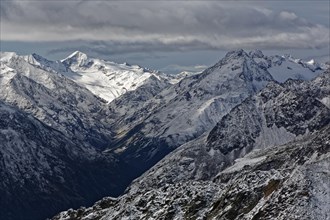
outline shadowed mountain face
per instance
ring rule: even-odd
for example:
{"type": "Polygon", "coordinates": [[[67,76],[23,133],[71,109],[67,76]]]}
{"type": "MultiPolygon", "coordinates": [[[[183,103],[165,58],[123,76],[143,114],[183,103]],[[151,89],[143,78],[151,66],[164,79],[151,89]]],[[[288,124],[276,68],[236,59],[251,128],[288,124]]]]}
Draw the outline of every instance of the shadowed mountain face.
{"type": "Polygon", "coordinates": [[[30,57],[27,61],[24,57],[13,55],[9,58],[5,56],[1,58],[0,97],[3,106],[0,131],[3,138],[0,145],[1,159],[0,170],[2,174],[1,190],[2,194],[1,205],[6,212],[1,212],[0,219],[45,219],[61,210],[82,205],[89,205],[106,195],[117,196],[121,194],[132,179],[136,177],[134,170],[130,169],[124,161],[102,152],[112,139],[113,135],[106,111],[107,104],[88,90],[65,77],[51,68],[60,64],[38,58],[42,65],[30,57]]]}
{"type": "MultiPolygon", "coordinates": [[[[175,183],[180,180],[210,180],[221,170],[233,164],[236,158],[241,157],[256,148],[262,149],[270,145],[283,144],[298,137],[315,132],[328,123],[329,91],[329,81],[326,74],[309,83],[301,81],[289,81],[283,84],[275,83],[270,67],[290,64],[306,70],[305,78],[309,79],[311,73],[318,75],[319,69],[286,57],[278,61],[256,52],[247,53],[241,49],[229,53],[220,61],[200,74],[188,76],[180,81],[175,77],[133,66],[89,58],[87,55],[78,52],[61,61],[50,61],[35,54],[28,56],[18,56],[12,53],[1,53],[0,96],[0,155],[1,195],[0,204],[6,211],[0,214],[0,219],[43,219],[69,207],[89,206],[95,201],[105,196],[117,196],[122,194],[131,181],[150,168],[165,156],[174,150],[167,158],[157,165],[161,183],[175,183]],[[109,94],[116,89],[125,87],[126,83],[132,83],[132,77],[138,79],[139,83],[116,95],[116,99],[108,103],[95,87],[100,88],[109,94]],[[103,81],[94,86],[88,81],[93,74],[101,77],[103,81]],[[102,86],[110,79],[109,87],[102,86]],[[178,152],[183,152],[180,157],[175,156],[178,152]],[[178,159],[169,160],[171,155],[178,159]],[[270,130],[276,132],[273,136],[270,130]]],[[[111,203],[120,201],[110,199],[111,203]]],[[[149,190],[149,182],[145,188],[149,190]]]]}
{"type": "Polygon", "coordinates": [[[96,149],[89,146],[78,140],[74,140],[70,139],[57,130],[47,125],[30,115],[15,108],[1,102],[0,105],[0,136],[1,145],[0,152],[0,173],[1,181],[0,194],[1,192],[0,204],[3,209],[0,215],[0,219],[44,219],[50,215],[68,207],[78,207],[82,204],[88,205],[106,195],[110,192],[114,195],[118,195],[124,190],[126,186],[132,178],[128,170],[122,170],[127,173],[125,176],[119,176],[115,173],[119,166],[124,167],[118,160],[110,156],[104,156],[96,149]]]}

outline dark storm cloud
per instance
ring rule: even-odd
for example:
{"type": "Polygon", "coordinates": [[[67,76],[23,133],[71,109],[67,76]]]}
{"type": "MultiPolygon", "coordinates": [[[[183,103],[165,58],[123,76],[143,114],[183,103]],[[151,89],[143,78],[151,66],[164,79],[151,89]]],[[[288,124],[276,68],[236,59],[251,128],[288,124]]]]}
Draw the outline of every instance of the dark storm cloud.
{"type": "Polygon", "coordinates": [[[198,1],[186,2],[175,1],[171,2],[129,1],[118,2],[96,1],[17,1],[4,4],[1,8],[1,16],[3,33],[1,37],[5,40],[30,41],[60,41],[58,42],[81,40],[86,42],[77,48],[71,47],[62,48],[50,51],[50,53],[68,52],[78,48],[100,54],[163,51],[178,51],[196,50],[244,48],[263,48],[270,49],[293,48],[315,48],[326,47],[329,43],[329,28],[325,26],[308,20],[299,16],[292,11],[280,10],[274,11],[258,3],[234,2],[202,2],[198,1]]]}

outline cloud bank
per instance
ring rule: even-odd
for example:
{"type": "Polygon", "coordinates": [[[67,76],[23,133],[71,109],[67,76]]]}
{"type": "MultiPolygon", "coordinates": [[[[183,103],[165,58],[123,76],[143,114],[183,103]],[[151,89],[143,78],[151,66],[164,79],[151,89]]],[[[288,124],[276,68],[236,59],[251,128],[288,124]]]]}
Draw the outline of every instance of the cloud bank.
{"type": "Polygon", "coordinates": [[[79,46],[61,48],[50,51],[50,53],[57,53],[81,49],[99,54],[117,53],[122,54],[126,53],[206,50],[226,50],[238,48],[284,49],[293,48],[316,48],[329,47],[329,27],[308,21],[291,11],[274,11],[266,7],[261,7],[255,4],[231,2],[197,1],[188,2],[180,1],[167,2],[135,1],[40,1],[1,1],[1,40],[12,41],[34,41],[58,42],[81,41],[85,43],[79,46]]]}

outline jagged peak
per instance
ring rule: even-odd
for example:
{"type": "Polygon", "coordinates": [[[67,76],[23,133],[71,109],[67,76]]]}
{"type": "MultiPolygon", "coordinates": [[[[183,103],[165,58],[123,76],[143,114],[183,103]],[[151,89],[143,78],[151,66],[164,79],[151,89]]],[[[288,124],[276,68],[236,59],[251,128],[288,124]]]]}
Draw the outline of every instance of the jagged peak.
{"type": "Polygon", "coordinates": [[[87,54],[84,53],[80,51],[76,51],[74,52],[67,57],[66,59],[71,58],[77,57],[78,58],[87,58],[88,57],[87,54]]]}
{"type": "Polygon", "coordinates": [[[55,61],[49,60],[38,54],[34,53],[22,57],[26,62],[32,65],[41,67],[43,69],[50,72],[65,72],[66,70],[65,66],[60,62],[59,61],[55,61]]]}
{"type": "Polygon", "coordinates": [[[257,49],[253,50],[249,52],[249,56],[251,56],[253,58],[264,58],[265,56],[261,50],[257,49]]]}
{"type": "Polygon", "coordinates": [[[303,60],[301,59],[296,58],[290,54],[285,54],[281,57],[284,58],[284,59],[298,64],[302,64],[306,62],[301,61],[303,60]]]}
{"type": "Polygon", "coordinates": [[[66,58],[62,60],[61,61],[61,62],[69,65],[74,64],[81,66],[83,66],[86,62],[88,59],[88,58],[87,54],[84,53],[80,51],[75,51],[66,58]]]}
{"type": "Polygon", "coordinates": [[[245,56],[249,55],[242,49],[236,49],[238,50],[233,50],[229,52],[225,55],[225,58],[233,58],[238,57],[245,56]]]}
{"type": "Polygon", "coordinates": [[[253,57],[248,54],[255,53],[259,55],[263,55],[260,50],[252,51],[248,53],[242,49],[237,49],[239,50],[234,50],[227,53],[224,58],[223,58],[217,63],[213,66],[205,70],[200,76],[211,74],[216,69],[220,69],[225,68],[221,72],[221,74],[228,74],[230,75],[235,74],[239,74],[243,73],[247,79],[251,79],[256,77],[257,81],[263,79],[267,81],[271,81],[273,79],[269,72],[265,69],[260,68],[253,58],[253,57]]]}
{"type": "Polygon", "coordinates": [[[212,69],[216,67],[216,68],[220,67],[225,64],[231,62],[233,61],[231,60],[236,60],[243,57],[244,58],[249,57],[249,55],[242,49],[236,49],[238,50],[233,50],[227,53],[224,58],[220,59],[214,66],[210,67],[212,69]]]}
{"type": "Polygon", "coordinates": [[[30,63],[33,62],[31,63],[40,62],[51,62],[51,61],[38,54],[34,53],[31,54],[24,57],[26,61],[30,63]]]}
{"type": "Polygon", "coordinates": [[[38,59],[39,61],[39,59],[46,60],[47,60],[47,59],[40,55],[35,53],[33,53],[29,56],[36,58],[34,59],[38,59]]]}

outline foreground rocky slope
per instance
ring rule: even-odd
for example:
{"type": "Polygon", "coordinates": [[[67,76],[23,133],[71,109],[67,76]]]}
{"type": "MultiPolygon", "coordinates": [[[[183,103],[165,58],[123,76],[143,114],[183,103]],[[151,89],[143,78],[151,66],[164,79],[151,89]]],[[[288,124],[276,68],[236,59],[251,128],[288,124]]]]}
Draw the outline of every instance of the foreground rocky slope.
{"type": "Polygon", "coordinates": [[[131,185],[126,194],[119,198],[105,198],[90,208],[82,208],[78,210],[71,210],[59,214],[54,219],[209,219],[329,219],[330,180],[328,171],[330,167],[330,107],[328,102],[330,95],[330,72],[328,71],[311,82],[307,82],[290,80],[282,84],[272,83],[255,96],[249,98],[235,108],[219,122],[209,134],[183,145],[166,157],[131,185]]]}
{"type": "Polygon", "coordinates": [[[154,180],[155,186],[151,188],[143,188],[139,179],[132,185],[128,193],[118,199],[110,198],[105,198],[98,202],[93,207],[66,211],[53,218],[54,220],[83,219],[201,219],[314,219],[325,220],[329,218],[330,181],[329,177],[330,159],[330,127],[328,125],[322,129],[299,140],[280,146],[275,146],[269,149],[253,152],[236,161],[234,165],[222,171],[211,180],[205,181],[196,181],[192,180],[165,184],[158,179],[154,180]]]}

